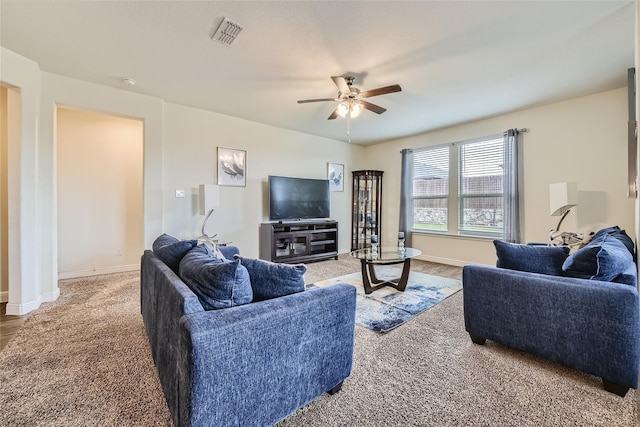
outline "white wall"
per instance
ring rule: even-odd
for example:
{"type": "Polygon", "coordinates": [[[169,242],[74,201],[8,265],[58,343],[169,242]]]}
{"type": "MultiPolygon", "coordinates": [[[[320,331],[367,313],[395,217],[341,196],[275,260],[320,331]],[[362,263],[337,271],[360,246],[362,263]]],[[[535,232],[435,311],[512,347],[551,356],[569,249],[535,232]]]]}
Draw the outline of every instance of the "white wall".
{"type": "Polygon", "coordinates": [[[350,205],[351,201],[350,182],[351,171],[362,167],[363,147],[277,128],[202,110],[165,103],[165,135],[163,209],[165,213],[164,231],[182,238],[197,238],[201,233],[201,228],[204,217],[198,214],[198,184],[217,184],[217,170],[216,155],[218,146],[246,150],[246,187],[220,187],[220,203],[207,223],[206,232],[210,235],[217,233],[219,239],[231,241],[240,248],[245,256],[257,258],[259,245],[259,224],[268,220],[266,188],[268,174],[308,178],[327,179],[327,162],[345,164],[345,191],[331,193],[331,217],[339,222],[339,242],[340,252],[347,252],[350,248],[350,205]],[[185,189],[188,197],[183,199],[175,197],[175,189],[185,189]]]}
{"type": "Polygon", "coordinates": [[[0,302],[8,302],[8,216],[7,171],[8,127],[8,116],[7,112],[8,100],[7,88],[0,85],[0,302]]]}
{"type": "Polygon", "coordinates": [[[42,260],[48,257],[47,250],[51,248],[40,244],[47,240],[51,229],[41,227],[38,214],[41,201],[39,188],[40,182],[38,157],[39,149],[39,125],[42,88],[41,81],[42,76],[38,64],[0,46],[0,83],[12,89],[8,91],[8,116],[9,130],[7,159],[8,165],[8,254],[9,298],[6,308],[7,315],[19,315],[35,309],[44,301],[55,300],[59,294],[55,276],[43,266],[42,260]]]}
{"type": "MultiPolygon", "coordinates": [[[[559,218],[549,216],[549,183],[571,181],[578,182],[579,206],[573,209],[563,223],[562,229],[578,232],[596,231],[603,226],[618,225],[631,235],[635,235],[634,201],[626,195],[627,152],[626,128],[627,116],[627,94],[626,87],[594,95],[512,113],[488,119],[375,145],[366,150],[366,161],[369,167],[385,170],[384,187],[384,238],[386,242],[393,242],[398,227],[400,175],[400,149],[405,148],[416,148],[454,142],[499,133],[513,127],[530,129],[521,135],[522,146],[522,241],[547,242],[549,230],[555,227],[559,218]]],[[[423,258],[460,265],[471,262],[495,264],[495,250],[490,240],[449,237],[414,233],[413,245],[423,251],[423,258]]]]}
{"type": "MultiPolygon", "coordinates": [[[[144,247],[149,249],[155,238],[163,231],[181,238],[198,238],[204,216],[199,215],[197,209],[197,188],[199,184],[216,184],[216,146],[247,150],[247,187],[222,187],[220,204],[206,225],[210,235],[219,231],[219,237],[230,240],[241,248],[245,256],[257,256],[259,223],[266,219],[261,184],[270,173],[315,178],[326,178],[327,162],[345,163],[345,175],[349,176],[352,169],[361,167],[364,148],[353,145],[251,122],[219,114],[173,104],[125,90],[120,90],[48,73],[43,73],[44,97],[42,117],[55,118],[55,104],[144,120],[144,247]],[[188,198],[175,198],[175,189],[186,189],[188,198]]],[[[332,217],[342,224],[339,238],[341,251],[349,250],[350,192],[332,193],[332,217]]],[[[41,136],[45,141],[54,141],[54,121],[42,125],[41,136]]],[[[46,150],[54,151],[53,146],[46,150]]]]}
{"type": "Polygon", "coordinates": [[[57,181],[58,231],[58,267],[59,277],[63,278],[130,270],[139,268],[140,255],[144,246],[142,165],[143,161],[143,125],[141,121],[112,116],[93,112],[59,108],[57,113],[57,181]]]}
{"type": "MultiPolygon", "coordinates": [[[[56,211],[55,200],[56,110],[58,106],[104,113],[144,121],[144,163],[143,167],[144,195],[144,238],[145,246],[149,247],[157,235],[162,232],[163,213],[162,208],[162,188],[163,112],[164,104],[162,100],[123,89],[117,89],[49,73],[43,72],[42,110],[39,131],[41,142],[40,152],[41,174],[48,179],[43,183],[42,193],[47,197],[47,206],[43,208],[41,221],[47,224],[51,221],[51,227],[56,228],[56,218],[45,216],[56,211]]],[[[57,237],[54,232],[54,240],[51,247],[57,247],[57,237]]],[[[56,266],[54,256],[53,265],[54,271],[56,266]]]]}

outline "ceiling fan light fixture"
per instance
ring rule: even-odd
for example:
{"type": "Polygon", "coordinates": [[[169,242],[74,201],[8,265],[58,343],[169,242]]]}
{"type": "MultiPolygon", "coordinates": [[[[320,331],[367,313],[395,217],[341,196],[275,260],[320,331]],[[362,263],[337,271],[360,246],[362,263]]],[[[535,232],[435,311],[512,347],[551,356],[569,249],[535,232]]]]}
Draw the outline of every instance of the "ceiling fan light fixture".
{"type": "Polygon", "coordinates": [[[344,118],[349,112],[350,110],[349,104],[347,102],[343,102],[339,104],[337,108],[337,111],[340,116],[344,118]]]}
{"type": "Polygon", "coordinates": [[[362,104],[358,102],[352,102],[351,105],[350,117],[354,118],[356,117],[362,112],[363,108],[362,104]]]}
{"type": "Polygon", "coordinates": [[[327,98],[305,99],[296,101],[300,104],[316,102],[333,101],[339,102],[337,108],[329,115],[328,120],[333,120],[339,117],[350,119],[359,116],[362,111],[366,109],[374,113],[379,114],[385,113],[386,109],[363,99],[395,92],[402,91],[400,85],[396,84],[365,91],[363,92],[359,89],[352,86],[354,78],[350,76],[343,77],[339,76],[330,77],[338,89],[338,95],[334,98],[327,98]]]}

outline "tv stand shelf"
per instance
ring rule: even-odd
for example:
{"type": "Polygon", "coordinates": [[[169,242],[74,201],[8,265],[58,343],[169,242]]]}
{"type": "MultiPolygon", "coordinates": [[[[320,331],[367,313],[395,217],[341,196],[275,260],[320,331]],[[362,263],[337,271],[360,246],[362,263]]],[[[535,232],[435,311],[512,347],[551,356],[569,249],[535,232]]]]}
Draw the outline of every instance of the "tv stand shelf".
{"type": "Polygon", "coordinates": [[[332,258],[338,259],[338,222],[331,220],[322,221],[299,221],[262,223],[260,229],[260,258],[269,261],[287,263],[298,263],[324,260],[332,258]]]}

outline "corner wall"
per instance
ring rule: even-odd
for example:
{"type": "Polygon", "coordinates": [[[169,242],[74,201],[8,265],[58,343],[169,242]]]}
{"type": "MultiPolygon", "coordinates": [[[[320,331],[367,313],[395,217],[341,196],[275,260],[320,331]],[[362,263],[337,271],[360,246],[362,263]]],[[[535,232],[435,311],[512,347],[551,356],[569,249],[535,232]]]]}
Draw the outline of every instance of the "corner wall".
{"type": "Polygon", "coordinates": [[[0,46],[0,81],[5,85],[16,88],[14,94],[9,94],[8,123],[18,123],[18,129],[9,128],[7,163],[12,166],[8,170],[8,253],[9,298],[5,312],[10,315],[20,315],[35,309],[43,302],[55,300],[59,294],[55,277],[48,271],[43,270],[41,262],[43,258],[41,251],[33,248],[43,248],[40,244],[43,237],[49,230],[43,232],[38,215],[39,204],[38,135],[40,113],[41,79],[41,71],[36,63],[0,46]],[[20,99],[15,98],[18,90],[20,99]]]}
{"type": "Polygon", "coordinates": [[[0,85],[0,302],[8,302],[8,198],[7,189],[8,167],[7,160],[8,138],[8,116],[7,112],[8,106],[8,95],[6,87],[0,85]]]}
{"type": "MultiPolygon", "coordinates": [[[[548,242],[548,232],[556,226],[558,218],[549,216],[549,184],[566,181],[577,181],[579,193],[579,205],[571,211],[563,223],[562,230],[577,232],[596,231],[603,226],[618,225],[632,235],[636,232],[633,199],[628,199],[626,193],[627,151],[626,123],[628,115],[626,87],[589,96],[520,111],[462,125],[378,144],[367,149],[366,163],[372,168],[385,170],[384,189],[384,238],[387,243],[393,242],[398,227],[400,175],[400,150],[404,148],[417,148],[455,142],[502,132],[512,127],[529,128],[528,132],[521,134],[521,170],[523,178],[521,195],[522,217],[522,242],[548,242]]],[[[413,245],[422,250],[424,259],[458,265],[469,263],[496,264],[495,250],[491,240],[431,234],[414,234],[413,245]]]]}

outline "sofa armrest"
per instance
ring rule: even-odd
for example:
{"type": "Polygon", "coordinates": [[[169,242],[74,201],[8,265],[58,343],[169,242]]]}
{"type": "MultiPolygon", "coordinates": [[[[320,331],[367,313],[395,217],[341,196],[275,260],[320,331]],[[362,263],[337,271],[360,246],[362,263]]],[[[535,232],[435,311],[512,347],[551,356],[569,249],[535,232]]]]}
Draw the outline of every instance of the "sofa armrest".
{"type": "Polygon", "coordinates": [[[637,288],[629,285],[610,282],[551,276],[476,265],[471,265],[463,267],[463,290],[465,327],[472,336],[485,338],[559,362],[575,368],[633,388],[637,387],[640,358],[640,307],[637,288]]]}
{"type": "Polygon", "coordinates": [[[356,289],[351,285],[340,284],[329,287],[316,288],[282,297],[231,308],[187,315],[181,319],[181,334],[182,358],[179,363],[181,396],[180,411],[181,425],[189,419],[189,425],[244,425],[248,416],[256,420],[255,425],[271,425],[340,383],[351,374],[354,339],[356,289]]]}

